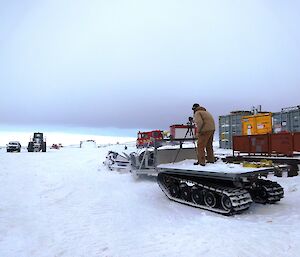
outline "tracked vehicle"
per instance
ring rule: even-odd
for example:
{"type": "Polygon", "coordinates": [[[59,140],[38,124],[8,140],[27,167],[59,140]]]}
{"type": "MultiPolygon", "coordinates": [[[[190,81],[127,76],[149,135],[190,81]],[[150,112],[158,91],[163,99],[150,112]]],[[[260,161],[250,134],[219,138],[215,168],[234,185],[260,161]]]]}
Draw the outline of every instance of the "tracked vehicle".
{"type": "MultiPolygon", "coordinates": [[[[265,179],[271,173],[276,174],[278,170],[289,172],[291,167],[289,165],[281,164],[275,166],[261,167],[245,167],[241,164],[236,164],[228,162],[224,159],[219,159],[213,164],[207,164],[205,167],[192,165],[197,157],[194,144],[186,144],[185,147],[182,143],[176,146],[153,147],[144,149],[125,156],[128,161],[126,168],[135,175],[152,175],[157,176],[157,181],[161,189],[169,199],[180,203],[226,215],[231,215],[240,213],[248,209],[253,202],[265,204],[273,204],[281,200],[284,196],[284,190],[278,183],[265,179]]],[[[117,156],[116,153],[111,156],[117,156]]]]}
{"type": "Polygon", "coordinates": [[[166,164],[158,166],[158,175],[157,180],[160,187],[169,199],[174,201],[226,215],[230,215],[240,213],[248,209],[253,201],[258,203],[271,204],[278,202],[284,195],[283,189],[277,182],[273,182],[262,178],[267,176],[271,172],[273,172],[273,168],[256,168],[248,169],[236,164],[229,165],[223,164],[210,164],[205,167],[193,167],[193,164],[190,160],[190,164],[180,165],[182,164],[166,164]]]}
{"type": "Polygon", "coordinates": [[[208,164],[205,166],[193,165],[197,155],[194,147],[190,144],[185,147],[181,144],[179,146],[154,148],[146,149],[139,154],[131,154],[131,172],[138,174],[157,175],[157,181],[161,189],[169,199],[180,203],[226,215],[239,214],[248,209],[253,202],[265,204],[273,204],[281,200],[284,196],[284,190],[278,183],[266,179],[270,173],[277,174],[278,170],[289,173],[291,168],[289,165],[281,164],[275,166],[271,165],[266,167],[244,167],[242,163],[236,164],[227,162],[226,159],[219,159],[213,164],[208,164]]]}
{"type": "Polygon", "coordinates": [[[27,152],[38,152],[43,151],[41,152],[46,152],[46,143],[45,139],[43,135],[43,133],[37,132],[36,131],[33,135],[33,137],[28,144],[27,150],[29,151],[27,152]]]}

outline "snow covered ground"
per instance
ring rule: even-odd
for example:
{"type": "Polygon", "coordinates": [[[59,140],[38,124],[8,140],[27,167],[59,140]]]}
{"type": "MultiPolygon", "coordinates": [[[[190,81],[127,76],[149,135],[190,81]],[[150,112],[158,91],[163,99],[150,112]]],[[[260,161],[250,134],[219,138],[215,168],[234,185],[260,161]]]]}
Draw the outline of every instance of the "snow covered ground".
{"type": "Polygon", "coordinates": [[[76,257],[111,256],[115,257],[166,256],[179,256],[244,257],[248,256],[263,257],[299,256],[300,248],[300,177],[286,178],[272,178],[280,183],[285,189],[285,198],[276,205],[264,205],[254,204],[244,214],[228,217],[169,201],[160,189],[154,178],[134,178],[131,174],[109,171],[101,164],[109,150],[123,150],[123,146],[118,145],[109,147],[92,149],[64,148],[57,150],[49,150],[45,153],[28,153],[24,150],[20,153],[6,153],[4,148],[0,150],[0,257],[54,257],[65,256],[76,257]]]}

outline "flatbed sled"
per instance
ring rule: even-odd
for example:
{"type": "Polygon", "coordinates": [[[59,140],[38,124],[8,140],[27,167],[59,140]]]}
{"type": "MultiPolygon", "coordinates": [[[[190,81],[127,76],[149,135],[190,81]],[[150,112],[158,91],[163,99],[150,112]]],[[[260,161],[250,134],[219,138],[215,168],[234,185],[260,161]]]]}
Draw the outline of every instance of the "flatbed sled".
{"type": "Polygon", "coordinates": [[[157,181],[160,187],[169,199],[195,207],[226,215],[231,215],[243,212],[248,209],[253,201],[258,203],[271,204],[278,202],[284,195],[284,190],[278,183],[265,179],[269,173],[274,171],[272,167],[260,168],[244,168],[240,165],[236,164],[226,164],[221,162],[214,164],[210,164],[203,167],[193,165],[193,160],[187,160],[183,162],[172,164],[163,164],[158,166],[158,174],[157,181]]]}

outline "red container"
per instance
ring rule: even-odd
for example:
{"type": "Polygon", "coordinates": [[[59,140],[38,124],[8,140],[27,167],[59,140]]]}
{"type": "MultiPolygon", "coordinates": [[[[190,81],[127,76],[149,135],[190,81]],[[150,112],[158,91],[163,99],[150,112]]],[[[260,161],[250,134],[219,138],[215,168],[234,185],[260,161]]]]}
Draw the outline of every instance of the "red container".
{"type": "Polygon", "coordinates": [[[249,153],[260,153],[269,154],[269,138],[268,134],[263,134],[265,135],[251,135],[249,140],[250,142],[250,149],[249,153]]]}
{"type": "Polygon", "coordinates": [[[299,152],[300,152],[300,132],[297,132],[293,133],[293,147],[294,149],[292,150],[299,152]]]}
{"type": "Polygon", "coordinates": [[[170,134],[173,139],[184,139],[182,138],[190,139],[195,138],[197,134],[197,130],[194,124],[192,127],[191,127],[187,125],[181,124],[170,125],[170,134]]]}
{"type": "Polygon", "coordinates": [[[293,156],[294,151],[300,152],[300,132],[291,133],[287,132],[285,133],[269,134],[259,135],[255,135],[233,136],[233,151],[238,151],[242,153],[262,154],[266,154],[270,155],[275,154],[279,154],[287,156],[293,156]]]}
{"type": "Polygon", "coordinates": [[[238,151],[242,153],[249,153],[250,151],[249,138],[250,137],[246,135],[244,136],[233,136],[233,151],[238,151]]]}
{"type": "Polygon", "coordinates": [[[277,134],[271,134],[269,135],[270,139],[270,154],[282,154],[288,156],[292,156],[293,154],[293,137],[292,133],[279,133],[277,134]]]}

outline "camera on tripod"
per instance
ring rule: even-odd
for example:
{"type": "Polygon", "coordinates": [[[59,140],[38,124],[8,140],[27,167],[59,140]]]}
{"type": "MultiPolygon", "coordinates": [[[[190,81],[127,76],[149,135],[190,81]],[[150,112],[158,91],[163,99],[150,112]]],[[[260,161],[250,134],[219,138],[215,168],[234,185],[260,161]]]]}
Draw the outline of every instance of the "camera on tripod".
{"type": "Polygon", "coordinates": [[[187,123],[193,123],[193,117],[189,117],[188,120],[189,122],[187,123]]]}
{"type": "Polygon", "coordinates": [[[188,134],[194,138],[195,137],[193,131],[194,126],[193,117],[188,117],[188,123],[187,121],[188,129],[186,133],[185,137],[186,139],[187,134],[188,134]]]}
{"type": "Polygon", "coordinates": [[[189,132],[190,131],[190,129],[191,131],[194,126],[194,124],[193,117],[188,117],[188,122],[187,123],[189,132]]]}
{"type": "Polygon", "coordinates": [[[183,139],[181,139],[180,146],[178,150],[174,160],[173,163],[175,163],[180,152],[182,148],[182,143],[186,140],[193,140],[195,148],[194,147],[197,157],[197,150],[195,142],[196,137],[195,132],[195,126],[193,117],[188,117],[187,128],[185,135],[183,139]]]}

